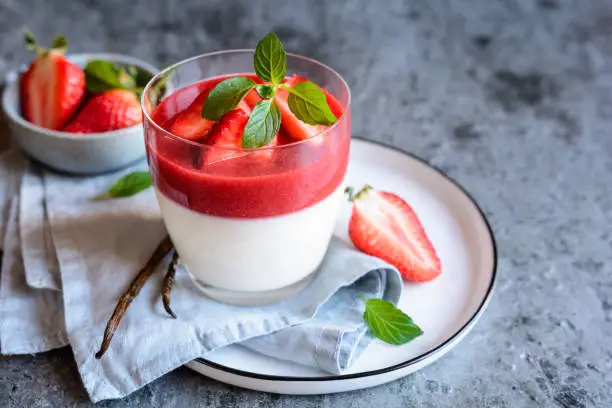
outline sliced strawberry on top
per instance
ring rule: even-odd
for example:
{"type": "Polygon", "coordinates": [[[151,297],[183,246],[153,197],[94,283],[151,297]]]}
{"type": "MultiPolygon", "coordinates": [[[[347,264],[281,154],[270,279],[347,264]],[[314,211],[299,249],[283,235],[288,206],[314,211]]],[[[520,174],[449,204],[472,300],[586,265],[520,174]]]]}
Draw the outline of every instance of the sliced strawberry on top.
{"type": "Polygon", "coordinates": [[[185,110],[177,115],[169,131],[175,135],[188,140],[196,141],[200,141],[204,139],[212,128],[215,122],[202,117],[201,113],[204,102],[213,88],[205,89],[185,110]]]}
{"type": "Polygon", "coordinates": [[[24,118],[32,123],[45,128],[56,130],[60,129],[67,123],[77,110],[85,94],[85,75],[81,68],[67,60],[64,55],[66,45],[64,37],[59,36],[53,39],[53,49],[45,49],[38,46],[31,34],[26,34],[26,40],[28,48],[36,52],[36,57],[22,77],[20,83],[20,91],[22,111],[24,118]]]}
{"type": "Polygon", "coordinates": [[[259,95],[255,89],[251,89],[245,96],[243,100],[252,110],[262,99],[259,95]]]}
{"type": "Polygon", "coordinates": [[[414,210],[402,199],[393,193],[376,191],[367,185],[363,190],[351,197],[354,202],[349,227],[349,235],[354,245],[363,252],[379,258],[391,264],[397,268],[404,279],[417,282],[424,282],[436,278],[441,272],[441,263],[414,210]]]}
{"type": "Polygon", "coordinates": [[[244,100],[241,100],[237,107],[237,109],[242,109],[248,115],[250,115],[252,111],[252,107],[247,104],[244,100]]]}
{"type": "MultiPolygon", "coordinates": [[[[330,126],[322,125],[310,125],[299,120],[290,109],[288,103],[289,92],[282,89],[278,89],[274,98],[275,102],[281,113],[282,118],[281,125],[288,135],[296,141],[308,139],[325,131],[330,126]]],[[[342,109],[337,101],[331,96],[324,91],[326,93],[328,104],[336,117],[340,117],[342,113],[342,109]]],[[[307,81],[306,78],[294,75],[283,82],[291,87],[301,82],[307,81]]]]}
{"type": "MultiPolygon", "coordinates": [[[[227,148],[242,149],[242,139],[245,127],[248,121],[251,110],[249,106],[242,100],[236,109],[229,112],[215,123],[204,143],[208,145],[223,148],[227,148]]],[[[253,152],[248,152],[244,150],[214,149],[204,149],[202,156],[201,165],[208,165],[230,159],[245,156],[248,154],[257,155],[258,159],[271,156],[272,150],[265,148],[279,145],[279,133],[273,139],[264,146],[261,150],[257,149],[253,152]]]]}
{"type": "Polygon", "coordinates": [[[229,112],[216,122],[205,141],[206,145],[220,148],[218,149],[212,148],[203,150],[202,161],[202,165],[209,165],[221,161],[241,156],[247,153],[236,150],[222,149],[229,148],[242,149],[242,138],[244,130],[249,118],[249,114],[241,108],[238,108],[229,112]]]}

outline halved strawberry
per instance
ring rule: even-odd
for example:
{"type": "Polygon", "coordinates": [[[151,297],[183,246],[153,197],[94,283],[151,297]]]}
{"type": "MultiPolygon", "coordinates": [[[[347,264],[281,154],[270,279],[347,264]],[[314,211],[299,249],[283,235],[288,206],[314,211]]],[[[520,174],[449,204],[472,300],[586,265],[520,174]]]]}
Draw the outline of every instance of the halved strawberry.
{"type": "Polygon", "coordinates": [[[67,132],[76,133],[89,133],[104,132],[123,128],[134,125],[141,122],[142,118],[142,112],[140,104],[135,94],[129,90],[123,89],[114,89],[97,94],[92,97],[78,113],[74,119],[62,130],[67,132]]]}
{"type": "MultiPolygon", "coordinates": [[[[299,120],[291,111],[288,105],[289,92],[282,89],[278,89],[274,98],[276,104],[281,112],[282,118],[281,125],[288,135],[296,141],[308,139],[325,131],[330,126],[322,125],[310,125],[299,120]]],[[[326,94],[329,106],[336,117],[341,117],[342,110],[337,101],[327,93],[326,94]]],[[[301,82],[307,81],[306,78],[294,75],[283,82],[291,87],[301,82]]]]}
{"type": "Polygon", "coordinates": [[[28,48],[36,52],[36,57],[22,77],[20,83],[22,112],[25,119],[32,123],[45,128],[56,130],[60,129],[67,123],[77,110],[85,94],[85,76],[83,70],[78,66],[68,61],[64,55],[66,45],[65,38],[58,36],[53,39],[53,49],[44,49],[37,45],[32,35],[26,33],[26,40],[28,48]]]}
{"type": "Polygon", "coordinates": [[[349,227],[349,235],[354,245],[363,252],[379,258],[395,266],[406,280],[421,282],[429,281],[441,274],[441,263],[414,210],[402,199],[393,193],[377,191],[367,186],[352,197],[352,189],[347,189],[350,199],[354,202],[349,227]]]}

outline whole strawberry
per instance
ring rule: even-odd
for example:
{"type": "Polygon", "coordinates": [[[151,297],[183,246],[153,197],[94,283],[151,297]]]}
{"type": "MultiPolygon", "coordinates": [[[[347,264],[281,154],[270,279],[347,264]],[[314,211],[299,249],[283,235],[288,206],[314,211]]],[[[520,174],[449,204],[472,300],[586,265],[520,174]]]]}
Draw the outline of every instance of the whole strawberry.
{"type": "Polygon", "coordinates": [[[55,130],[61,129],[71,118],[80,105],[85,93],[85,75],[81,68],[67,60],[64,55],[67,45],[66,37],[56,36],[52,41],[51,49],[45,49],[36,44],[36,40],[30,32],[25,32],[25,38],[28,49],[35,52],[36,56],[21,79],[20,85],[22,112],[25,119],[32,123],[42,127],[55,130]]]}
{"type": "Polygon", "coordinates": [[[115,64],[109,61],[101,60],[90,60],[84,68],[87,92],[91,95],[85,104],[70,123],[61,130],[66,132],[77,133],[95,133],[115,130],[135,125],[142,121],[142,111],[139,100],[144,80],[141,78],[142,74],[137,67],[115,64]]]}
{"type": "Polygon", "coordinates": [[[349,236],[354,245],[363,252],[379,258],[395,266],[405,280],[420,282],[430,281],[441,274],[441,262],[425,231],[412,207],[397,195],[389,192],[377,191],[366,185],[362,190],[353,195],[353,188],[347,188],[346,192],[353,203],[352,215],[349,224],[349,236]]]}
{"type": "Polygon", "coordinates": [[[113,90],[104,91],[93,96],[78,113],[74,119],[62,130],[66,132],[77,133],[93,133],[110,131],[134,125],[141,122],[142,118],[142,112],[140,104],[135,93],[126,89],[111,89],[113,90]]]}

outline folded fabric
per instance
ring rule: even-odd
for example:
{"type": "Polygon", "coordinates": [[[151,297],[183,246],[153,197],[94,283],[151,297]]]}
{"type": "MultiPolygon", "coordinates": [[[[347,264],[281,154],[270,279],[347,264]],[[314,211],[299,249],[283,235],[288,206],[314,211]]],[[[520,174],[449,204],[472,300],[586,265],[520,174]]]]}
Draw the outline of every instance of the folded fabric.
{"type": "Polygon", "coordinates": [[[20,186],[21,180],[27,161],[19,152],[11,151],[0,153],[0,243],[4,240],[5,230],[8,223],[12,197],[17,194],[20,186]]]}
{"type": "Polygon", "coordinates": [[[28,163],[25,167],[20,187],[19,226],[21,241],[21,250],[25,271],[26,280],[29,286],[33,288],[60,290],[60,281],[59,268],[51,235],[51,231],[46,214],[46,205],[44,197],[44,187],[42,175],[42,171],[35,165],[28,163]]]}
{"type": "Polygon", "coordinates": [[[0,206],[2,213],[0,220],[3,253],[1,266],[0,287],[0,351],[4,354],[27,354],[47,351],[68,344],[67,334],[65,328],[61,294],[56,291],[31,289],[26,283],[19,231],[19,183],[27,162],[19,153],[9,152],[0,156],[0,206]]]}
{"type": "MultiPolygon", "coordinates": [[[[30,205],[36,208],[25,217],[31,225],[10,224],[12,237],[16,228],[22,232],[22,253],[38,255],[38,262],[26,261],[32,295],[37,298],[40,292],[61,294],[63,298],[65,328],[83,381],[92,401],[122,397],[183,364],[229,344],[239,343],[263,354],[316,367],[332,373],[343,373],[371,340],[362,319],[364,307],[360,296],[382,298],[396,304],[400,296],[402,286],[399,273],[382,261],[359,252],[339,238],[333,239],[327,254],[313,282],[301,293],[280,303],[259,307],[236,307],[216,302],[202,295],[182,268],[178,269],[172,296],[172,307],[179,318],[171,319],[162,308],[160,296],[162,279],[169,260],[165,260],[129,308],[106,354],[98,361],[93,356],[99,348],[107,321],[118,299],[166,233],[153,191],[149,190],[128,198],[93,202],[93,197],[105,191],[116,178],[137,169],[146,169],[146,162],[121,172],[95,177],[71,177],[44,171],[41,178],[36,169],[28,168],[20,192],[30,202],[13,204],[13,218],[30,205]],[[37,205],[44,207],[42,221],[37,205]],[[44,188],[43,195],[39,194],[41,184],[44,188]]],[[[61,303],[51,311],[51,304],[28,319],[39,324],[54,312],[61,311],[61,303]]]]}

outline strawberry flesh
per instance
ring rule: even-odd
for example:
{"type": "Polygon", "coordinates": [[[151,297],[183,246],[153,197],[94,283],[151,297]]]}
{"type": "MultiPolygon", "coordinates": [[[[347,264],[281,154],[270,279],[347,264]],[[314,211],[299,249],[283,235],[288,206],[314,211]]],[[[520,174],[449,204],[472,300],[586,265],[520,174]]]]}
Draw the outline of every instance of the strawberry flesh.
{"type": "Polygon", "coordinates": [[[169,130],[175,135],[188,140],[197,141],[202,141],[208,134],[212,128],[215,122],[214,121],[203,118],[201,113],[203,105],[208,95],[212,89],[212,87],[205,90],[192,102],[190,106],[177,116],[169,130]]]}
{"type": "Polygon", "coordinates": [[[59,52],[51,50],[41,55],[37,56],[23,76],[20,82],[22,111],[24,118],[32,123],[45,128],[56,130],[61,129],[72,117],[78,108],[85,94],[85,77],[81,68],[70,62],[59,52]]]}
{"type": "Polygon", "coordinates": [[[249,114],[242,108],[238,108],[229,112],[216,122],[206,140],[204,144],[215,147],[207,149],[203,149],[202,162],[203,165],[208,165],[244,155],[245,153],[238,150],[230,150],[225,148],[242,149],[242,138],[244,130],[249,118],[249,114]]]}
{"type": "Polygon", "coordinates": [[[405,280],[420,282],[430,281],[441,274],[441,262],[426,234],[414,210],[403,200],[393,193],[367,190],[357,195],[355,200],[349,225],[349,235],[354,245],[363,252],[384,260],[397,268],[405,280]]]}
{"type": "Polygon", "coordinates": [[[247,93],[244,98],[243,101],[245,101],[250,108],[253,109],[262,99],[256,91],[257,90],[253,89],[247,93]]]}

